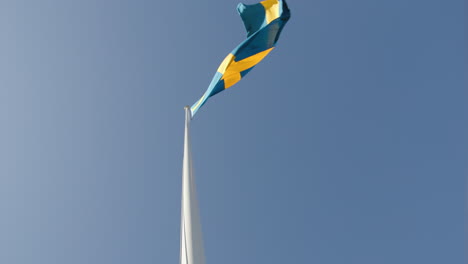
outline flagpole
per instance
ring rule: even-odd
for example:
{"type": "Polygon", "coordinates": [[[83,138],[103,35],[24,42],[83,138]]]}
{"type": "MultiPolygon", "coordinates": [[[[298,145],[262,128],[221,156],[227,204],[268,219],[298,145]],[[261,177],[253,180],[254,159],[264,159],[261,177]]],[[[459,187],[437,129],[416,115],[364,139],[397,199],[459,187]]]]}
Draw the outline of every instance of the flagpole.
{"type": "Polygon", "coordinates": [[[196,191],[195,178],[192,166],[191,146],[190,139],[190,122],[192,118],[191,110],[189,106],[185,106],[185,122],[184,145],[183,165],[182,174],[182,188],[181,209],[180,260],[180,264],[205,264],[205,260],[203,242],[196,191]]]}

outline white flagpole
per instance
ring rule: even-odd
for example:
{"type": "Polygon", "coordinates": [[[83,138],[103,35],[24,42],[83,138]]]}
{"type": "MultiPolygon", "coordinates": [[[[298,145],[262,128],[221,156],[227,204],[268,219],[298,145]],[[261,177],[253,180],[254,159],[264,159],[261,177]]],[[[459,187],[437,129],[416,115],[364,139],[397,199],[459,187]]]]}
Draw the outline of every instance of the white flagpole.
{"type": "Polygon", "coordinates": [[[192,117],[190,107],[186,105],[185,110],[185,124],[184,147],[182,183],[181,220],[180,264],[205,264],[205,258],[204,253],[202,233],[196,192],[195,179],[193,172],[192,163],[190,137],[190,121],[192,117]]]}

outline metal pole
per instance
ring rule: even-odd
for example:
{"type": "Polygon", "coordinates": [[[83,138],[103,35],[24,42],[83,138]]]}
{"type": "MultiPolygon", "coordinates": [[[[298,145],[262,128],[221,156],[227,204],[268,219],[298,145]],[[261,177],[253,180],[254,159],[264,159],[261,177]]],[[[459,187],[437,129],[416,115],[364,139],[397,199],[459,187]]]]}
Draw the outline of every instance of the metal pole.
{"type": "Polygon", "coordinates": [[[182,174],[181,224],[180,259],[180,264],[205,264],[205,260],[203,242],[201,226],[196,192],[195,177],[193,173],[190,138],[190,121],[192,117],[190,107],[186,106],[185,109],[185,122],[184,145],[183,167],[182,174]]]}

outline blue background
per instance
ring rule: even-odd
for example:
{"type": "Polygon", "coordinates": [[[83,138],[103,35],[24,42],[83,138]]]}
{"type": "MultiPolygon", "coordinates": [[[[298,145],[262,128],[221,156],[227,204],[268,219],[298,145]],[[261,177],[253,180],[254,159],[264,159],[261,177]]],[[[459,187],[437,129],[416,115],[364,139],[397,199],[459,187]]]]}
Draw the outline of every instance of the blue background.
{"type": "MultiPolygon", "coordinates": [[[[466,22],[464,0],[429,0],[357,1],[337,0],[291,1],[292,18],[286,26],[275,50],[237,85],[209,100],[192,122],[193,151],[208,264],[269,263],[373,264],[378,263],[462,263],[464,258],[467,156],[466,22]]],[[[193,104],[203,94],[223,57],[245,38],[244,28],[236,10],[237,0],[165,1],[16,1],[0,2],[0,263],[16,264],[135,263],[179,263],[180,200],[184,106],[193,104]]]]}

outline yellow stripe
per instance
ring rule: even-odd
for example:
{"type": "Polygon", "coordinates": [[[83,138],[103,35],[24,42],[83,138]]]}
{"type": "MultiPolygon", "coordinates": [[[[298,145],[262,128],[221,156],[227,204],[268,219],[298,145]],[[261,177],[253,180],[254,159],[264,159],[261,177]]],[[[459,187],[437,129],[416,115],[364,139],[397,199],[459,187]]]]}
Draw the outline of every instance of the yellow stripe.
{"type": "Polygon", "coordinates": [[[197,110],[199,106],[206,96],[206,94],[204,94],[197,102],[193,107],[192,112],[197,110]]]}
{"type": "Polygon", "coordinates": [[[269,54],[274,47],[271,48],[246,58],[240,61],[235,62],[235,57],[233,54],[229,54],[225,59],[221,65],[218,71],[223,74],[222,80],[224,80],[225,85],[225,89],[226,89],[232,86],[236,83],[241,80],[241,72],[248,69],[252,68],[256,65],[269,54]]]}
{"type": "Polygon", "coordinates": [[[266,23],[268,24],[272,21],[276,19],[280,16],[279,11],[279,4],[278,0],[265,0],[267,1],[263,1],[260,3],[264,6],[265,10],[266,23]]]}
{"type": "Polygon", "coordinates": [[[231,54],[227,55],[219,67],[217,71],[222,74],[224,74],[225,71],[229,64],[233,61],[235,57],[234,55],[230,53],[231,54]]]}
{"type": "MultiPolygon", "coordinates": [[[[219,67],[218,70],[219,73],[223,74],[221,80],[224,80],[225,88],[226,89],[232,86],[236,83],[241,80],[241,72],[248,69],[252,68],[256,65],[269,54],[274,47],[271,48],[246,58],[240,61],[235,62],[235,56],[232,54],[227,55],[219,67]]],[[[193,113],[200,107],[201,103],[205,100],[206,94],[204,94],[195,104],[191,109],[193,113]]]]}

